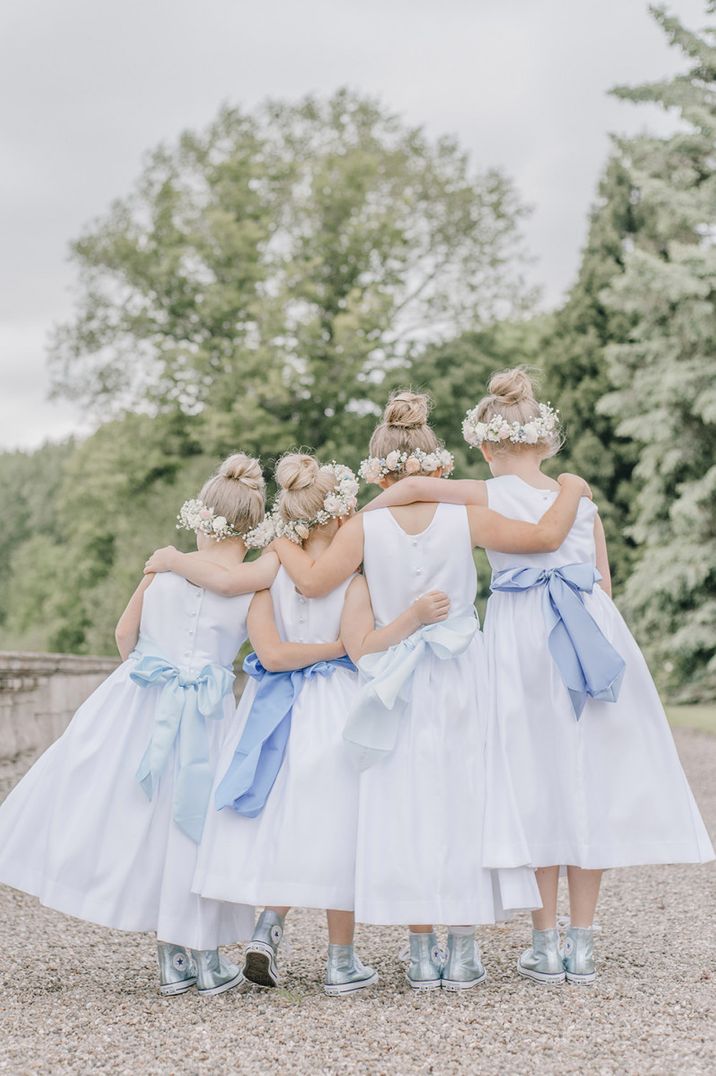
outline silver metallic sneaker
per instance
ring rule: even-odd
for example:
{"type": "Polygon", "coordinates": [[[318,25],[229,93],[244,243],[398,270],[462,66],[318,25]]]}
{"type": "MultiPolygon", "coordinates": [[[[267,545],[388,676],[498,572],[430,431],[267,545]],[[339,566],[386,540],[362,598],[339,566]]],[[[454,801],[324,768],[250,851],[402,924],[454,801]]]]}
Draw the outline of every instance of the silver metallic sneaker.
{"type": "Polygon", "coordinates": [[[556,928],[545,930],[532,930],[532,947],[523,952],[517,962],[517,970],[520,975],[542,984],[556,984],[565,982],[565,973],[562,955],[559,948],[559,934],[556,928]]]}
{"type": "Polygon", "coordinates": [[[597,976],[593,955],[593,928],[578,928],[569,926],[563,947],[564,967],[567,981],[574,984],[586,984],[594,982],[597,976]]]}
{"type": "Polygon", "coordinates": [[[353,945],[337,945],[329,944],[328,951],[327,971],[324,986],[325,993],[330,996],[338,996],[353,993],[370,987],[377,983],[379,978],[378,973],[371,967],[363,965],[355,953],[353,945]]]}
{"type": "Polygon", "coordinates": [[[251,942],[247,945],[243,974],[247,981],[263,987],[274,987],[278,985],[279,977],[277,960],[279,947],[283,936],[283,920],[277,913],[265,909],[261,914],[256,925],[251,942]]]}
{"type": "Polygon", "coordinates": [[[197,992],[204,997],[221,993],[241,984],[243,980],[243,975],[240,969],[221,955],[217,949],[210,950],[194,950],[193,955],[197,968],[197,992]]]}
{"type": "Polygon", "coordinates": [[[484,982],[487,977],[487,973],[481,961],[479,946],[473,934],[469,935],[457,934],[448,932],[448,944],[447,959],[442,971],[442,988],[451,991],[458,991],[472,988],[484,982]]]}
{"type": "Polygon", "coordinates": [[[426,933],[409,933],[409,965],[406,975],[407,980],[412,988],[419,991],[425,991],[440,989],[441,985],[441,977],[444,955],[439,946],[434,932],[426,933]]]}
{"type": "Polygon", "coordinates": [[[157,957],[159,969],[159,991],[162,996],[173,996],[181,994],[192,988],[197,982],[197,970],[189,951],[184,947],[164,942],[157,942],[157,957]]]}

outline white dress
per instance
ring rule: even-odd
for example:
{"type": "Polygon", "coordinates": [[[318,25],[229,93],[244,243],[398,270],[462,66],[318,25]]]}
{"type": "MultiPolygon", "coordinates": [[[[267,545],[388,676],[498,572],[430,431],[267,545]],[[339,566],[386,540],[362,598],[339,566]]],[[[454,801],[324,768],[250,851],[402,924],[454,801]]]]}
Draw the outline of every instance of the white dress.
{"type": "MultiPolygon", "coordinates": [[[[702,862],[713,858],[713,850],[678,757],[667,719],[643,656],[611,598],[596,583],[592,594],[583,594],[585,607],[627,665],[617,702],[588,700],[578,722],[550,649],[543,611],[543,587],[519,592],[494,592],[488,601],[485,628],[492,687],[492,709],[503,734],[514,787],[534,866],[573,865],[590,869],[675,862],[702,862]]],[[[594,524],[597,508],[588,500],[582,499],[575,524],[560,549],[548,554],[518,555],[487,551],[494,571],[526,566],[548,569],[575,563],[595,564],[594,524]]],[[[552,503],[556,493],[531,486],[515,475],[487,481],[489,507],[509,517],[535,523],[552,503]]],[[[488,815],[488,832],[496,821],[488,815]]]]}
{"type": "MultiPolygon", "coordinates": [[[[339,665],[326,677],[318,675],[305,680],[293,707],[289,739],[283,763],[262,812],[254,818],[243,817],[229,807],[210,813],[201,842],[194,889],[206,897],[259,905],[298,906],[352,911],[354,903],[354,870],[359,776],[349,756],[342,735],[345,719],[357,693],[357,673],[339,665]]],[[[338,638],[345,594],[350,579],[322,598],[306,599],[297,590],[284,568],[280,568],[270,591],[277,628],[283,640],[301,643],[329,643],[338,638]]],[[[217,786],[229,767],[256,693],[256,681],[249,680],[239,705],[239,721],[224,746],[217,772],[217,786]]]]}
{"type": "MultiPolygon", "coordinates": [[[[467,649],[453,659],[441,660],[430,651],[418,665],[410,683],[408,704],[400,719],[397,742],[391,753],[364,771],[361,778],[356,874],[356,918],[364,923],[477,925],[507,918],[507,911],[541,906],[533,872],[524,866],[529,861],[505,770],[503,783],[497,783],[495,813],[501,817],[501,831],[495,838],[495,866],[517,869],[485,870],[482,831],[486,794],[486,758],[492,758],[492,773],[499,769],[501,752],[488,731],[483,637],[478,629],[467,649]]],[[[364,570],[378,627],[386,625],[422,594],[435,588],[446,592],[451,600],[450,617],[475,617],[476,574],[466,508],[439,503],[430,524],[419,534],[407,535],[388,508],[364,514],[364,570]]]]}
{"type": "MultiPolygon", "coordinates": [[[[13,790],[0,809],[0,881],[37,896],[44,905],[103,926],[131,931],[156,931],[157,939],[197,949],[209,949],[252,936],[254,909],[203,900],[190,892],[198,845],[172,820],[179,747],[176,739],[150,801],[135,775],[155,729],[162,686],[140,686],[129,678],[140,660],[134,655],[113,672],[79,709],[63,735],[46,751],[13,790]]],[[[157,575],[144,593],[139,643],[135,652],[169,661],[189,681],[211,662],[229,669],[246,636],[246,616],[252,595],[227,599],[193,585],[178,576],[168,573],[157,575]]],[[[230,689],[206,724],[210,766],[216,765],[220,744],[234,719],[235,703],[230,689]]]]}

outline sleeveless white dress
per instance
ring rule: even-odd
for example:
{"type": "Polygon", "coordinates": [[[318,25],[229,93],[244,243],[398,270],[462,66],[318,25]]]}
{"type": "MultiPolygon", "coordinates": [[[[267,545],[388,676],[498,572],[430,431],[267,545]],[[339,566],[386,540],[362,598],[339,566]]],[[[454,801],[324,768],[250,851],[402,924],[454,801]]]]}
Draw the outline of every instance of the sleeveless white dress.
{"type": "MultiPolygon", "coordinates": [[[[288,905],[352,911],[354,904],[354,876],[359,776],[349,757],[342,735],[345,719],[357,694],[358,674],[345,667],[335,667],[329,677],[317,675],[305,681],[293,707],[290,733],[283,763],[262,812],[255,818],[242,817],[229,807],[210,812],[202,838],[194,884],[195,890],[206,897],[257,905],[288,905]]],[[[348,580],[323,598],[303,598],[282,566],[270,590],[277,628],[283,640],[302,643],[327,643],[337,640],[348,580]]],[[[239,704],[238,722],[231,737],[226,741],[217,771],[217,787],[229,767],[256,693],[256,681],[249,680],[239,704]]]]}
{"type": "MultiPolygon", "coordinates": [[[[675,862],[702,862],[713,858],[712,846],[680,763],[665,713],[643,656],[611,598],[596,583],[592,594],[583,595],[586,609],[627,664],[617,702],[588,700],[578,722],[565,686],[549,650],[540,587],[520,592],[494,592],[488,601],[485,628],[492,689],[492,712],[502,731],[514,787],[534,866],[571,865],[591,869],[675,862]]],[[[494,571],[518,567],[552,568],[577,563],[595,564],[594,524],[597,507],[583,498],[573,527],[560,549],[549,554],[519,555],[487,551],[494,571]]],[[[487,481],[489,507],[511,518],[535,523],[552,503],[556,493],[533,487],[514,475],[487,481]]],[[[497,822],[488,812],[487,833],[497,822]]]]}
{"type": "MultiPolygon", "coordinates": [[[[509,910],[539,907],[541,903],[526,849],[504,765],[502,782],[495,782],[495,813],[502,821],[493,843],[494,866],[517,869],[486,870],[483,834],[488,756],[493,776],[498,777],[502,752],[487,727],[486,683],[483,639],[479,629],[465,651],[452,659],[440,660],[430,650],[417,667],[410,684],[410,700],[401,716],[397,742],[392,752],[364,771],[361,778],[356,874],[356,918],[362,922],[389,924],[483,924],[506,918],[509,910]]],[[[476,574],[467,512],[463,506],[439,504],[429,525],[420,534],[406,534],[388,508],[364,514],[364,570],[378,627],[386,625],[422,594],[437,588],[451,597],[450,617],[475,616],[476,574]]]]}
{"type": "MultiPolygon", "coordinates": [[[[164,658],[189,680],[211,662],[229,669],[246,636],[246,617],[252,595],[227,599],[197,587],[170,573],[157,575],[144,593],[138,649],[81,706],[63,734],[40,758],[0,806],[0,881],[38,897],[44,905],[100,925],[130,931],[155,931],[159,940],[198,949],[209,949],[251,937],[255,910],[203,900],[190,892],[198,845],[173,821],[173,802],[178,753],[176,741],[164,766],[153,799],[148,799],[135,774],[153,733],[162,689],[159,685],[141,686],[129,679],[141,654],[164,658]]],[[[217,764],[220,743],[234,719],[235,703],[230,689],[215,716],[207,721],[210,765],[217,764]]]]}

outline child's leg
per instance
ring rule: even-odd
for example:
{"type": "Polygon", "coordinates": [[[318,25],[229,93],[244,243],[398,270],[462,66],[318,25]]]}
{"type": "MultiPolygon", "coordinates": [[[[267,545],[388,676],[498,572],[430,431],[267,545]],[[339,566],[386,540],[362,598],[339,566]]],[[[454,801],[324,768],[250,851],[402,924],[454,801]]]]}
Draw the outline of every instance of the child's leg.
{"type": "Polygon", "coordinates": [[[558,887],[559,879],[559,866],[536,868],[536,878],[543,906],[541,909],[532,912],[533,927],[540,931],[553,929],[556,925],[558,887]]]}
{"type": "Polygon", "coordinates": [[[409,931],[412,933],[432,933],[434,929],[433,925],[409,925],[409,931]]]}
{"type": "Polygon", "coordinates": [[[355,917],[353,912],[328,909],[327,912],[327,918],[329,942],[332,945],[353,945],[355,917]]]}
{"type": "Polygon", "coordinates": [[[599,870],[586,870],[572,866],[568,866],[568,879],[570,902],[570,923],[573,928],[591,928],[598,898],[603,871],[599,870]]]}

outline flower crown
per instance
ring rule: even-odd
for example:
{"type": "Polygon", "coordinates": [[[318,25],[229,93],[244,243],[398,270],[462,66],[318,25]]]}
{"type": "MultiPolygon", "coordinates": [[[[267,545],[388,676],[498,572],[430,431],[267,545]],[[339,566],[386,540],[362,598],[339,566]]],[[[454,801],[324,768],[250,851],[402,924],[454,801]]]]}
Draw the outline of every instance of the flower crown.
{"type": "Polygon", "coordinates": [[[271,514],[272,525],[277,537],[284,537],[297,544],[301,544],[308,536],[313,527],[324,525],[334,519],[346,517],[354,511],[357,505],[358,482],[352,470],[345,466],[333,462],[321,467],[321,471],[331,473],[335,478],[335,487],[325,495],[322,507],[313,518],[287,521],[281,518],[278,508],[274,508],[271,514]]]}
{"type": "Polygon", "coordinates": [[[462,425],[463,437],[470,446],[477,447],[486,442],[497,443],[507,440],[515,444],[525,444],[534,445],[541,441],[549,443],[554,437],[559,425],[559,412],[548,403],[538,403],[539,415],[524,423],[514,422],[510,423],[499,413],[495,413],[488,422],[479,421],[477,416],[478,406],[468,411],[462,425]]]}
{"type": "Polygon", "coordinates": [[[200,499],[196,498],[185,501],[181,507],[177,516],[176,530],[186,529],[198,533],[202,533],[219,541],[229,538],[240,537],[248,548],[261,548],[270,542],[274,536],[273,526],[268,515],[255,528],[243,533],[235,529],[224,516],[215,514],[215,510],[200,499]]]}
{"type": "Polygon", "coordinates": [[[376,483],[389,474],[403,472],[407,475],[420,473],[431,474],[438,469],[442,469],[442,477],[447,477],[454,468],[454,456],[443,447],[429,453],[416,449],[410,452],[393,450],[384,457],[369,457],[363,460],[359,469],[359,475],[365,482],[376,483]]]}

